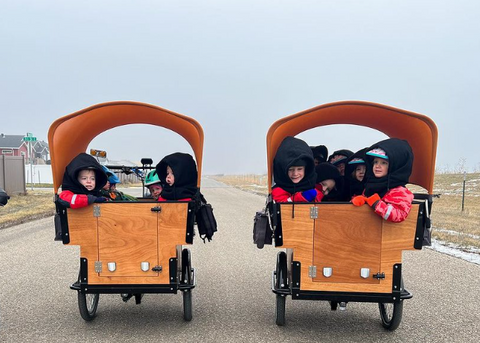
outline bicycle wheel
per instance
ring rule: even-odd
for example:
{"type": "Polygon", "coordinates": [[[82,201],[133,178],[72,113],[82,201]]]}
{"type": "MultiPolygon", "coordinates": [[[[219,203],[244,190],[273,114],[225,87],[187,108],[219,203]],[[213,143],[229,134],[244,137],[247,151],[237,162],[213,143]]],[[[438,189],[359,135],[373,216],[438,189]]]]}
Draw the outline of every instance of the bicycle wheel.
{"type": "Polygon", "coordinates": [[[99,298],[99,294],[93,294],[87,293],[89,294],[82,293],[78,290],[78,300],[79,310],[82,318],[86,321],[92,321],[96,317],[96,313],[98,306],[99,298]]]}

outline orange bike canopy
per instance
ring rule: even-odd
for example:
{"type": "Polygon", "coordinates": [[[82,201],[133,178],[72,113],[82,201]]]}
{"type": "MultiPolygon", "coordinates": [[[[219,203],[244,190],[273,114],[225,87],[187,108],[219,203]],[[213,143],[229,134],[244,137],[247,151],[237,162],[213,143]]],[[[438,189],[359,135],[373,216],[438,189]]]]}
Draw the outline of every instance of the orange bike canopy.
{"type": "Polygon", "coordinates": [[[53,122],[49,130],[48,136],[55,194],[61,185],[65,168],[75,156],[82,152],[86,152],[88,145],[96,136],[109,129],[128,124],[151,124],[169,129],[177,133],[187,140],[194,152],[198,170],[197,186],[200,187],[203,147],[204,136],[202,127],[197,121],[189,117],[149,104],[127,101],[119,101],[98,104],[60,118],[53,122]]]}
{"type": "Polygon", "coordinates": [[[273,160],[280,144],[286,136],[294,136],[307,130],[317,127],[335,124],[347,124],[363,126],[378,130],[390,137],[407,140],[413,149],[414,157],[413,170],[409,182],[425,188],[431,195],[433,188],[437,143],[437,127],[431,119],[423,115],[379,104],[360,101],[342,101],[326,104],[291,115],[281,119],[272,124],[267,134],[268,189],[271,191],[272,184],[273,160]]]}

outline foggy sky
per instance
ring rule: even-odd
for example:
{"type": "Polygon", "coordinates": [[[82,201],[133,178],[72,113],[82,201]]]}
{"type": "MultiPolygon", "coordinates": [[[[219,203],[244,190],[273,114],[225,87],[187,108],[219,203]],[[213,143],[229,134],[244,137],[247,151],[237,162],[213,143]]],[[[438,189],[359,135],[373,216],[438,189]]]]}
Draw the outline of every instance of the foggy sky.
{"type": "MultiPolygon", "coordinates": [[[[474,0],[444,1],[399,0],[329,1],[190,1],[43,1],[1,1],[0,24],[0,102],[1,134],[22,134],[32,132],[38,139],[46,140],[49,127],[55,119],[98,103],[119,100],[131,100],[149,103],[195,118],[203,127],[205,134],[203,173],[266,173],[265,136],[271,124],[278,119],[325,103],[343,100],[362,100],[380,103],[427,115],[435,121],[439,131],[437,169],[453,169],[464,159],[470,171],[480,170],[478,101],[480,90],[480,4],[474,0]]],[[[184,139],[164,129],[141,125],[113,129],[97,137],[90,147],[107,150],[109,158],[138,161],[143,157],[152,157],[156,163],[165,155],[177,151],[191,152],[184,139]]],[[[311,145],[326,144],[331,152],[343,148],[357,150],[384,138],[382,134],[363,128],[330,126],[309,131],[299,136],[311,145]]]]}

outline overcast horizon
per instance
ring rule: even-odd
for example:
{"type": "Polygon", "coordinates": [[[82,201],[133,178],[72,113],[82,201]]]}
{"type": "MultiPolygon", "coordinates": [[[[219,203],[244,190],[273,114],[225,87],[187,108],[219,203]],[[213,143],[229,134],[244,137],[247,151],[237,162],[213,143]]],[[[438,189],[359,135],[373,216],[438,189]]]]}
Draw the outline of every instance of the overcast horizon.
{"type": "MultiPolygon", "coordinates": [[[[0,97],[2,123],[0,132],[9,135],[32,133],[40,140],[47,140],[48,128],[57,118],[103,102],[125,100],[144,102],[195,118],[203,127],[205,135],[203,174],[266,173],[266,134],[271,124],[281,118],[322,104],[344,100],[361,100],[383,104],[423,114],[432,118],[438,128],[437,170],[454,170],[464,164],[469,172],[480,171],[479,139],[477,132],[480,123],[475,103],[479,95],[480,25],[480,3],[472,0],[448,1],[387,1],[377,0],[353,1],[207,1],[90,1],[79,2],[18,0],[14,2],[2,1],[0,43],[2,47],[0,97]]],[[[114,128],[95,138],[89,146],[107,151],[109,159],[138,161],[143,157],[151,157],[156,163],[164,156],[176,151],[192,152],[184,139],[167,130],[144,125],[114,128]]],[[[344,148],[356,151],[386,137],[371,129],[348,126],[331,126],[310,130],[297,136],[311,145],[326,144],[331,152],[344,148]]]]}

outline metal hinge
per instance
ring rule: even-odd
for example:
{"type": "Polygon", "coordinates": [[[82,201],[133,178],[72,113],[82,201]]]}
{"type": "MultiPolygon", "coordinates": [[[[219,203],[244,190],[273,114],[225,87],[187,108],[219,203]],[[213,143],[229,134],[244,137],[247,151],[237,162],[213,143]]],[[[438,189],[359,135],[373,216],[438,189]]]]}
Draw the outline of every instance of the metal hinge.
{"type": "Polygon", "coordinates": [[[93,210],[93,216],[96,217],[100,217],[101,214],[100,210],[100,206],[98,205],[94,205],[93,210]]]}
{"type": "Polygon", "coordinates": [[[309,266],[309,269],[308,274],[310,278],[315,278],[317,275],[317,267],[315,266],[309,266]]]}
{"type": "Polygon", "coordinates": [[[310,208],[310,218],[313,219],[317,219],[318,217],[318,208],[315,206],[310,208]]]}
{"type": "Polygon", "coordinates": [[[94,269],[96,273],[101,273],[102,271],[102,262],[100,261],[95,261],[94,265],[94,269]]]}

